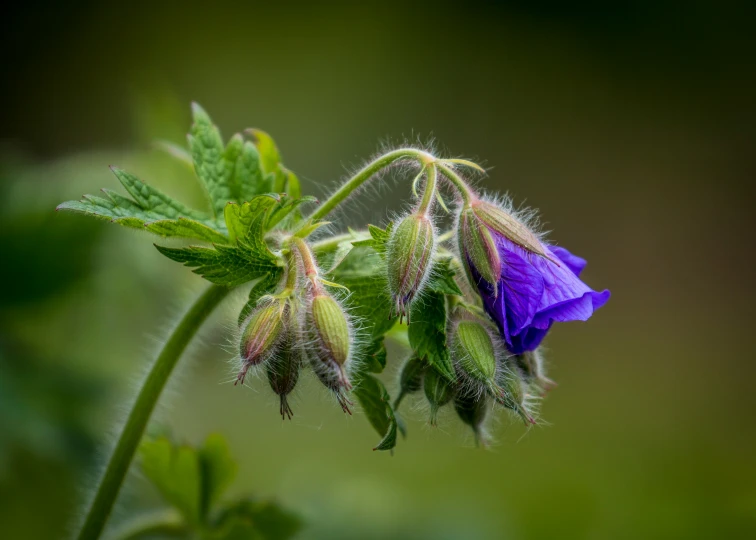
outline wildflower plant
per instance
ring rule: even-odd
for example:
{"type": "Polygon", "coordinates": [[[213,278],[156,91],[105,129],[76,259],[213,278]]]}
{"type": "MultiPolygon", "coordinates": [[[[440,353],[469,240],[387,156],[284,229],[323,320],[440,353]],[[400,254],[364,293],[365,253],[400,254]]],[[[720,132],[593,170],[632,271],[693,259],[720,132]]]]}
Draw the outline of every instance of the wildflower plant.
{"type": "Polygon", "coordinates": [[[409,394],[423,394],[430,407],[430,424],[436,424],[439,409],[452,408],[480,442],[485,442],[485,422],[500,408],[531,426],[539,421],[535,404],[553,384],[547,376],[540,344],[554,322],[586,320],[609,299],[609,292],[594,292],[578,278],[586,261],[543,240],[528,213],[513,211],[510,202],[488,198],[471,187],[469,176],[486,172],[472,161],[441,158],[426,150],[407,146],[391,150],[370,161],[321,203],[301,193],[298,177],[284,165],[272,137],[259,130],[247,130],[225,142],[205,111],[194,104],[188,151],[171,147],[173,155],[192,164],[207,194],[207,209],[191,209],[122,170],[112,169],[130,198],[111,191],[62,204],[57,209],[83,213],[160,236],[190,239],[188,247],[156,246],[161,254],[190,268],[212,284],[180,320],[142,386],[88,512],[79,538],[96,538],[100,534],[159,395],[182,352],[206,317],[235,288],[249,284],[249,297],[240,313],[236,385],[248,384],[250,371],[259,371],[280,401],[280,416],[290,419],[295,413],[288,398],[304,369],[312,371],[344,412],[351,415],[357,405],[382,438],[374,450],[393,450],[403,426],[396,409],[409,394]],[[337,233],[326,219],[363,184],[396,165],[409,165],[416,170],[412,186],[415,198],[407,215],[384,225],[337,233]],[[402,368],[395,401],[378,376],[387,364],[385,337],[396,330],[406,330],[412,354],[402,368]],[[449,231],[438,231],[439,212],[452,212],[455,219],[449,231]]]}

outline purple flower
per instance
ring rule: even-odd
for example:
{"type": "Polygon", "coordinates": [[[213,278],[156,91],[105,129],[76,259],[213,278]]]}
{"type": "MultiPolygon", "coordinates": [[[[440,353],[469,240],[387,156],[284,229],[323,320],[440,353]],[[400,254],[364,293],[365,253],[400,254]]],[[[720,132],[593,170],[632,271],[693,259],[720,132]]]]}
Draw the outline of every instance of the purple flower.
{"type": "MultiPolygon", "coordinates": [[[[482,297],[486,311],[496,322],[511,353],[517,354],[536,349],[545,337],[553,322],[584,321],[590,318],[595,310],[604,305],[610,297],[610,291],[597,292],[588,287],[578,276],[586,265],[585,260],[560,247],[544,245],[533,234],[523,243],[521,236],[506,234],[511,231],[506,221],[487,219],[493,205],[480,201],[487,211],[483,212],[476,208],[471,209],[466,220],[475,220],[475,226],[460,230],[460,248],[472,282],[482,297]],[[471,230],[487,240],[478,244],[491,246],[492,250],[484,255],[466,248],[476,244],[469,236],[471,230]],[[485,275],[494,276],[494,280],[486,279],[485,275]]],[[[499,216],[505,212],[496,208],[495,215],[499,216]]],[[[518,222],[518,234],[524,226],[518,222]]],[[[508,213],[508,220],[515,220],[508,213]]]]}

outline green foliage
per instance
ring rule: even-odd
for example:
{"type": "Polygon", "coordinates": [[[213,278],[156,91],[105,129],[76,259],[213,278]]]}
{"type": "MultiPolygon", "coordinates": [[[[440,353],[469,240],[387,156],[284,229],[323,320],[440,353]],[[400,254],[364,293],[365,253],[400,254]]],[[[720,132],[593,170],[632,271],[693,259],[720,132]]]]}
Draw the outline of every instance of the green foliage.
{"type": "Polygon", "coordinates": [[[389,394],[382,383],[372,375],[364,375],[359,381],[354,390],[354,394],[357,398],[367,418],[376,431],[384,437],[373,450],[391,450],[396,446],[397,432],[397,422],[391,403],[389,394]]]}
{"type": "MultiPolygon", "coordinates": [[[[165,437],[144,440],[140,446],[141,468],[145,475],[156,487],[168,504],[176,508],[180,514],[178,521],[172,514],[166,514],[167,523],[173,532],[180,532],[182,537],[193,537],[217,540],[253,539],[276,540],[290,538],[300,530],[301,524],[300,519],[271,501],[258,501],[246,497],[239,500],[223,503],[223,496],[237,474],[237,466],[231,455],[227,442],[221,435],[211,434],[201,447],[177,446],[165,437]]],[[[160,524],[150,520],[148,531],[159,530],[160,524]]],[[[132,538],[139,535],[132,533],[132,538]]]]}
{"type": "Polygon", "coordinates": [[[411,347],[419,357],[425,360],[442,375],[450,381],[455,380],[455,375],[446,341],[446,325],[447,309],[445,296],[430,288],[421,299],[413,304],[411,314],[411,323],[408,329],[408,335],[411,347]]]}

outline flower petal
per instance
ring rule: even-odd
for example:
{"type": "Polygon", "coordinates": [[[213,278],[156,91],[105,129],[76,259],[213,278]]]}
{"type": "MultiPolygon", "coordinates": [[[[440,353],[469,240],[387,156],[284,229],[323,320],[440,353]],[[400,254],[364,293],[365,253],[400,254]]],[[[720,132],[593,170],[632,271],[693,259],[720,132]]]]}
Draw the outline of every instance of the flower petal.
{"type": "Polygon", "coordinates": [[[587,264],[586,260],[571,253],[565,248],[558,246],[548,246],[548,250],[570,269],[578,277],[587,264]]]}

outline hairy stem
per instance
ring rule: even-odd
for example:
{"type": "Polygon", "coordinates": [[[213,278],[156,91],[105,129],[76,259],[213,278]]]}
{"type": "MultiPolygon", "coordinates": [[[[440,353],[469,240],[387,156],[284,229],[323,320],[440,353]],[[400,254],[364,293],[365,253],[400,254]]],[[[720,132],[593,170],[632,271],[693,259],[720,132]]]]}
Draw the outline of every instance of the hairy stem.
{"type": "Polygon", "coordinates": [[[229,292],[228,288],[214,285],[208,288],[194,303],[180,321],[166,343],[146,378],[137,397],[98,486],[95,496],[89,508],[83,525],[78,536],[79,540],[93,540],[99,537],[110,514],[119,491],[141,439],[146,426],[164,387],[178,360],[201,325],[213,310],[229,292]]]}
{"type": "Polygon", "coordinates": [[[474,196],[470,188],[464,180],[450,167],[442,163],[438,163],[438,167],[440,171],[457,189],[465,205],[468,206],[471,202],[474,196]]]}
{"type": "Polygon", "coordinates": [[[416,159],[424,163],[432,163],[437,158],[426,152],[412,148],[401,148],[396,150],[389,152],[377,158],[365,166],[346,182],[309,216],[309,221],[314,221],[323,218],[333,210],[345,199],[365,182],[382,169],[401,159],[408,158],[416,159]]]}
{"type": "Polygon", "coordinates": [[[425,215],[429,213],[430,208],[436,194],[436,186],[438,174],[437,169],[435,164],[432,163],[427,166],[427,179],[422,198],[418,208],[418,213],[425,215]]]}

